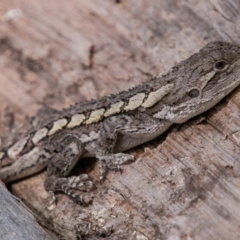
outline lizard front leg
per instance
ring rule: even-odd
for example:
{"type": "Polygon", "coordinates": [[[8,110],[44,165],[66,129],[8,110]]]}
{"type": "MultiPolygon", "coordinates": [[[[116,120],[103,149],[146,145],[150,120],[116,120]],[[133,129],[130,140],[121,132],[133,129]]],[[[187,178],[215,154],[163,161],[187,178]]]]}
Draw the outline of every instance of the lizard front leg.
{"type": "Polygon", "coordinates": [[[84,204],[90,203],[91,199],[83,197],[78,191],[90,191],[94,186],[92,182],[89,179],[87,174],[83,174],[79,176],[66,177],[70,172],[84,152],[83,146],[81,142],[77,137],[73,136],[67,136],[55,142],[54,146],[52,146],[52,157],[49,161],[47,169],[46,178],[44,184],[45,188],[50,194],[52,201],[56,201],[55,200],[54,192],[63,192],[75,201],[84,204]]]}
{"type": "Polygon", "coordinates": [[[102,123],[100,131],[100,135],[98,141],[93,142],[87,146],[89,152],[94,152],[94,154],[99,161],[99,166],[100,182],[104,179],[108,169],[120,170],[119,165],[127,163],[134,160],[134,156],[122,152],[132,148],[138,145],[153,139],[161,134],[168,129],[171,124],[172,123],[168,121],[155,119],[147,114],[142,113],[138,113],[134,115],[122,115],[111,117],[107,119],[102,123]]]}

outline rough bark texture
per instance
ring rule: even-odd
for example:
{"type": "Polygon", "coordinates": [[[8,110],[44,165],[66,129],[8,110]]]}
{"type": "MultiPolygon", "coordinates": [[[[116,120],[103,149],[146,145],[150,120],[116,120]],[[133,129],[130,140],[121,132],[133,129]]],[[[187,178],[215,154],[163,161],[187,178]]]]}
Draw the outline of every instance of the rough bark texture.
{"type": "MultiPolygon", "coordinates": [[[[101,0],[51,0],[1,0],[0,7],[0,92],[1,136],[7,136],[3,141],[9,140],[14,135],[13,124],[27,122],[30,116],[34,116],[39,108],[46,106],[60,109],[78,101],[88,100],[129,88],[146,80],[186,58],[210,41],[215,40],[235,41],[240,43],[240,3],[236,0],[187,1],[181,0],[101,0]]],[[[76,205],[64,195],[59,194],[57,207],[49,212],[46,208],[46,193],[43,187],[44,173],[38,175],[12,185],[12,191],[19,197],[38,215],[41,222],[66,239],[77,239],[76,225],[88,221],[100,231],[112,226],[112,234],[105,239],[212,239],[239,239],[240,205],[240,130],[240,93],[238,88],[213,109],[204,115],[205,119],[198,124],[198,118],[180,126],[173,127],[168,133],[152,142],[138,147],[130,151],[137,158],[136,162],[125,166],[122,174],[110,172],[102,186],[98,182],[97,163],[93,160],[85,160],[80,162],[74,174],[84,171],[88,172],[97,185],[93,204],[87,207],[76,205]]],[[[92,235],[88,239],[99,239],[102,237],[92,235]]],[[[1,202],[1,208],[7,207],[1,202]]]]}

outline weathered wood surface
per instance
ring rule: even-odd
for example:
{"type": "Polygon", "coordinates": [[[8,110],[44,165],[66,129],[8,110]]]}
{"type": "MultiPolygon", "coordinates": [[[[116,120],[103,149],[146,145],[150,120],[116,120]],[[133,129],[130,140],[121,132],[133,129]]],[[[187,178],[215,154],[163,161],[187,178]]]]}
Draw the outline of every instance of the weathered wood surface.
{"type": "Polygon", "coordinates": [[[12,197],[12,196],[2,184],[0,184],[0,225],[1,223],[0,230],[0,240],[31,240],[35,239],[44,240],[54,240],[49,236],[48,236],[44,230],[39,226],[31,212],[21,203],[12,197]]]}
{"type": "MultiPolygon", "coordinates": [[[[210,41],[215,40],[235,41],[240,43],[240,3],[236,0],[217,1],[139,0],[118,1],[110,0],[71,0],[67,1],[61,0],[0,0],[0,95],[1,133],[10,136],[14,122],[24,122],[42,106],[48,106],[59,109],[75,102],[87,100],[129,88],[146,80],[186,58],[210,41]]],[[[84,164],[84,171],[88,172],[97,185],[93,204],[86,208],[75,204],[65,196],[58,194],[58,206],[51,213],[46,210],[46,193],[43,188],[44,173],[12,185],[12,191],[43,219],[47,218],[57,233],[68,239],[76,239],[75,226],[86,220],[101,229],[112,226],[113,232],[109,239],[239,239],[240,205],[240,136],[239,132],[240,100],[240,87],[203,117],[207,118],[198,124],[194,120],[170,131],[165,135],[152,142],[129,151],[137,158],[136,162],[125,166],[122,174],[110,172],[102,186],[98,182],[97,165],[93,159],[88,166],[88,159],[78,164],[79,170],[84,164]]]]}

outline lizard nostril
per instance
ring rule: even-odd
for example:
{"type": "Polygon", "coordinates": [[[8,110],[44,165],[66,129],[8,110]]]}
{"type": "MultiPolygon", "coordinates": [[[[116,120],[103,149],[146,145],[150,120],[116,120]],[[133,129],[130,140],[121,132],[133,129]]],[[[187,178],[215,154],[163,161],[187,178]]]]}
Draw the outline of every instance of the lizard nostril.
{"type": "Polygon", "coordinates": [[[188,96],[192,98],[195,98],[199,96],[200,94],[200,93],[199,89],[195,88],[191,89],[188,93],[188,96]]]}

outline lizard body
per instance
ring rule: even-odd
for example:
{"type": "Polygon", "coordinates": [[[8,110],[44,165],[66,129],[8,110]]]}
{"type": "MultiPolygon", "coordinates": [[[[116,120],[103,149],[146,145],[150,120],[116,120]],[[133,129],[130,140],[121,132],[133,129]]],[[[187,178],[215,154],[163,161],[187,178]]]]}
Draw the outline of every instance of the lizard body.
{"type": "Polygon", "coordinates": [[[95,156],[99,161],[100,180],[103,180],[108,169],[118,169],[119,165],[134,160],[133,156],[123,152],[138,145],[151,140],[162,134],[174,123],[184,123],[189,119],[210,109],[235,88],[240,84],[240,46],[232,43],[220,42],[213,42],[208,44],[199,51],[186,60],[181,62],[164,74],[156,77],[132,89],[85,103],[80,103],[63,110],[50,113],[47,119],[38,122],[34,129],[24,137],[15,142],[7,148],[0,150],[0,161],[6,158],[15,160],[13,164],[0,168],[0,179],[7,183],[23,178],[47,168],[45,183],[45,188],[50,194],[60,191],[79,202],[86,202],[77,190],[88,191],[92,189],[93,185],[86,174],[75,177],[67,177],[79,159],[83,157],[95,156]]]}

